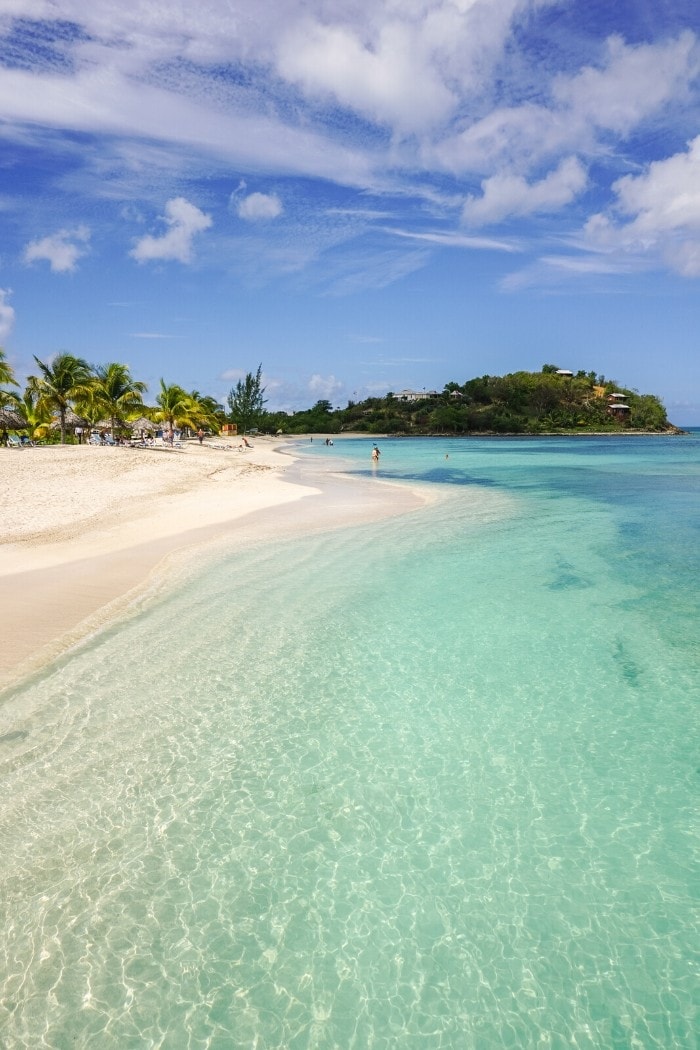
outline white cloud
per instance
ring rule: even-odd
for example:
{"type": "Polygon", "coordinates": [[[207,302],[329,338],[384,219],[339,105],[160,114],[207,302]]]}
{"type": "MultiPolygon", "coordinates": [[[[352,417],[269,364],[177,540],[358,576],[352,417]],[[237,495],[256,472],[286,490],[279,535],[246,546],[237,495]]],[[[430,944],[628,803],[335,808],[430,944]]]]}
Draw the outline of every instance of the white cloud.
{"type": "Polygon", "coordinates": [[[256,192],[236,201],[236,209],[239,217],[249,222],[263,221],[276,218],[283,213],[282,203],[276,194],[266,194],[256,192]]]}
{"type": "Polygon", "coordinates": [[[12,293],[10,289],[4,289],[0,288],[0,342],[3,342],[10,334],[14,326],[16,314],[14,309],[9,302],[9,298],[12,293]]]}
{"type": "Polygon", "coordinates": [[[698,73],[699,61],[696,37],[688,30],[673,40],[653,45],[628,46],[618,35],[607,40],[605,67],[601,69],[587,67],[571,78],[558,77],[553,84],[553,98],[581,120],[591,121],[600,128],[626,134],[644,119],[682,92],[690,79],[698,73]]]}
{"type": "Polygon", "coordinates": [[[311,96],[330,100],[401,135],[430,132],[458,113],[461,104],[481,94],[503,52],[515,18],[524,12],[559,0],[500,0],[496,3],[477,0],[387,0],[379,4],[364,0],[346,3],[300,5],[304,18],[298,10],[278,34],[276,45],[277,72],[311,96]]]}
{"type": "MultiPolygon", "coordinates": [[[[670,38],[663,18],[650,4],[644,16],[607,17],[582,21],[569,0],[289,0],[209,0],[131,5],[105,0],[0,0],[0,34],[20,60],[0,66],[0,137],[43,151],[48,192],[36,195],[35,209],[49,205],[53,193],[111,201],[127,221],[139,221],[165,200],[164,227],[132,243],[132,259],[191,261],[195,236],[212,226],[211,218],[177,193],[197,199],[198,191],[183,188],[205,178],[211,191],[235,172],[242,182],[228,206],[250,225],[243,237],[217,232],[217,257],[230,272],[244,272],[255,280],[312,269],[327,289],[352,292],[396,280],[422,265],[433,245],[518,251],[528,243],[465,236],[464,230],[425,231],[426,216],[458,226],[458,214],[475,227],[564,208],[585,188],[584,165],[597,175],[591,191],[616,198],[617,210],[601,202],[585,237],[590,251],[640,251],[644,221],[657,222],[657,209],[643,207],[620,216],[633,184],[613,183],[647,149],[688,134],[683,123],[692,116],[700,61],[697,36],[688,30],[670,38]],[[319,191],[302,215],[308,184],[287,194],[248,193],[245,182],[282,186],[282,176],[311,177],[319,191]],[[390,236],[422,241],[426,252],[400,255],[378,227],[392,213],[390,236]],[[338,265],[328,248],[360,239],[372,233],[338,265]],[[627,22],[633,44],[616,35],[605,41],[606,25],[627,22]],[[367,192],[367,208],[339,191],[340,185],[367,192]],[[357,224],[339,230],[330,215],[355,215],[357,224]],[[542,17],[543,9],[563,5],[565,17],[542,17]],[[23,16],[22,33],[11,33],[13,13],[23,16]],[[410,233],[420,203],[420,232],[410,233]],[[663,138],[650,124],[664,119],[663,138]]],[[[72,272],[89,247],[74,231],[65,230],[27,246],[25,261],[47,260],[55,272],[72,272]]],[[[656,254],[682,273],[694,274],[698,267],[695,240],[677,229],[674,235],[649,235],[656,254]]],[[[682,4],[671,24],[682,25],[682,4]]]]}
{"type": "Polygon", "coordinates": [[[294,27],[280,45],[278,67],[283,76],[300,85],[309,94],[328,94],[344,105],[371,119],[403,131],[411,131],[427,127],[444,119],[454,107],[456,98],[427,59],[420,37],[410,24],[396,20],[383,26],[372,41],[363,40],[357,32],[346,26],[325,24],[311,21],[294,27]]]}
{"type": "Polygon", "coordinates": [[[488,172],[504,167],[520,174],[532,171],[547,159],[566,153],[609,153],[609,144],[602,139],[611,132],[626,136],[643,121],[658,113],[674,99],[682,97],[700,68],[700,56],[697,38],[687,31],[672,41],[650,45],[628,46],[616,36],[608,41],[602,68],[587,67],[574,75],[560,75],[552,82],[552,98],[549,102],[497,107],[456,135],[449,135],[432,147],[424,147],[425,160],[435,162],[455,173],[488,172]]]}
{"type": "Polygon", "coordinates": [[[612,214],[599,213],[591,217],[584,230],[584,244],[598,251],[638,254],[661,260],[681,275],[689,277],[700,277],[700,134],[689,145],[687,151],[649,165],[647,171],[638,176],[625,176],[612,185],[617,197],[617,206],[612,214]],[[616,214],[630,217],[629,221],[617,221],[616,214]]]}
{"type": "Polygon", "coordinates": [[[344,384],[333,375],[324,376],[320,374],[313,374],[310,379],[308,385],[309,392],[315,396],[320,400],[332,400],[334,395],[343,390],[344,384]]]}
{"type": "Polygon", "coordinates": [[[139,262],[158,260],[173,260],[188,264],[192,257],[192,242],[196,235],[212,226],[212,218],[182,197],[170,199],[166,202],[163,220],[169,228],[164,234],[158,237],[147,235],[139,240],[129,254],[139,262]]]}
{"type": "Polygon", "coordinates": [[[78,260],[87,254],[89,250],[86,246],[90,239],[90,230],[85,225],[72,229],[63,229],[52,235],[30,242],[26,247],[23,254],[23,261],[27,264],[42,260],[48,261],[52,272],[59,273],[75,272],[78,260]]]}
{"type": "Polygon", "coordinates": [[[471,225],[483,225],[500,221],[509,216],[522,216],[536,213],[556,211],[570,202],[586,188],[587,174],[581,162],[574,156],[563,160],[557,168],[540,181],[530,184],[520,175],[498,174],[482,182],[483,195],[479,199],[471,195],[464,204],[463,219],[471,225]]]}

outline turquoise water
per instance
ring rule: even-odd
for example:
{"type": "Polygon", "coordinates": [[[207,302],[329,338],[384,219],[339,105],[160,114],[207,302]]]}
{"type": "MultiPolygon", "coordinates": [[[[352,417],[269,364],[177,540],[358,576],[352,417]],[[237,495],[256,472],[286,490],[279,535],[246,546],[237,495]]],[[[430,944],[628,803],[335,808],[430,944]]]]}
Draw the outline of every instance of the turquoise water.
{"type": "Polygon", "coordinates": [[[697,747],[700,434],[679,438],[381,441],[381,465],[373,475],[367,440],[303,447],[302,476],[339,466],[370,484],[387,477],[429,488],[438,500],[405,516],[221,555],[6,698],[0,706],[0,909],[0,1045],[5,1048],[484,1048],[691,1048],[697,1044],[697,747]]]}

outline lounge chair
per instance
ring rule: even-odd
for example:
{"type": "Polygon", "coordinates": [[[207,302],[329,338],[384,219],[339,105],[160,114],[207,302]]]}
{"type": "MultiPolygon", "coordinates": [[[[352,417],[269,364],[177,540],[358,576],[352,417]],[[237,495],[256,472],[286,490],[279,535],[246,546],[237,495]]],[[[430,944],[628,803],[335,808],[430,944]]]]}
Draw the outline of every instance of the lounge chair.
{"type": "Polygon", "coordinates": [[[19,437],[15,435],[8,435],[7,440],[7,448],[22,448],[22,443],[19,437]]]}

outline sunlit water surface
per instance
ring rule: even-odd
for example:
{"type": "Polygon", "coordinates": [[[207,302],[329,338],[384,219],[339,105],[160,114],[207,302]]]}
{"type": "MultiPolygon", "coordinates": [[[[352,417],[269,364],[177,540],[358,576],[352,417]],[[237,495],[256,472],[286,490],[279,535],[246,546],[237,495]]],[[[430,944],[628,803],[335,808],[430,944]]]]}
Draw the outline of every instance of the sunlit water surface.
{"type": "Polygon", "coordinates": [[[0,1045],[6,1048],[421,1048],[689,1048],[696,1045],[697,942],[697,748],[700,435],[676,438],[381,441],[381,464],[373,477],[367,441],[308,444],[303,465],[309,473],[332,462],[372,482],[385,476],[431,487],[441,498],[424,509],[376,524],[242,550],[216,560],[3,700],[0,706],[0,866],[3,939],[0,943],[0,1045]]]}

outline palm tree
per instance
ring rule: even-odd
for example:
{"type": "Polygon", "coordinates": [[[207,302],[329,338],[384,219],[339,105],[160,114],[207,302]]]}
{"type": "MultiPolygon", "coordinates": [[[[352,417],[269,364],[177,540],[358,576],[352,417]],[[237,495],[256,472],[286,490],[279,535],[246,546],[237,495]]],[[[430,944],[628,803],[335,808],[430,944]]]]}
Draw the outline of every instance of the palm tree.
{"type": "MultiPolygon", "coordinates": [[[[16,392],[6,389],[0,386],[0,410],[8,408],[12,411],[19,411],[18,404],[19,399],[16,392]]],[[[5,383],[17,386],[13,370],[10,365],[6,362],[4,349],[0,348],[0,384],[5,383]]],[[[2,431],[3,440],[5,433],[5,429],[3,426],[2,431]]]]}
{"type": "Polygon", "coordinates": [[[7,363],[4,349],[0,347],[0,384],[4,384],[17,385],[12,367],[7,363]]]}
{"type": "Polygon", "coordinates": [[[161,389],[156,398],[158,409],[155,414],[155,419],[165,423],[171,428],[186,426],[196,428],[201,416],[201,410],[197,402],[183,388],[176,384],[166,385],[162,377],[160,383],[161,389]]]}
{"type": "Polygon", "coordinates": [[[39,395],[28,385],[23,394],[16,399],[16,407],[19,414],[27,423],[27,428],[30,432],[31,437],[39,439],[45,437],[51,420],[51,410],[46,405],[42,406],[39,395]]]}
{"type": "Polygon", "coordinates": [[[129,416],[143,411],[143,394],[147,388],[144,382],[134,380],[128,366],[120,363],[110,363],[95,368],[93,381],[90,385],[85,402],[90,403],[80,407],[92,408],[96,410],[98,417],[109,417],[112,437],[117,423],[129,416]]]}
{"type": "Polygon", "coordinates": [[[218,432],[225,421],[225,411],[224,406],[219,403],[211,395],[203,395],[196,390],[191,392],[190,396],[198,407],[199,415],[197,422],[199,426],[205,426],[214,431],[218,432]]]}
{"type": "Polygon", "coordinates": [[[37,356],[33,357],[42,373],[38,376],[29,376],[28,386],[32,393],[37,395],[37,406],[43,411],[46,407],[59,415],[61,435],[61,444],[65,443],[66,415],[73,401],[88,396],[87,392],[92,378],[91,368],[86,361],[71,354],[65,352],[57,354],[50,365],[41,361],[37,356]]]}

